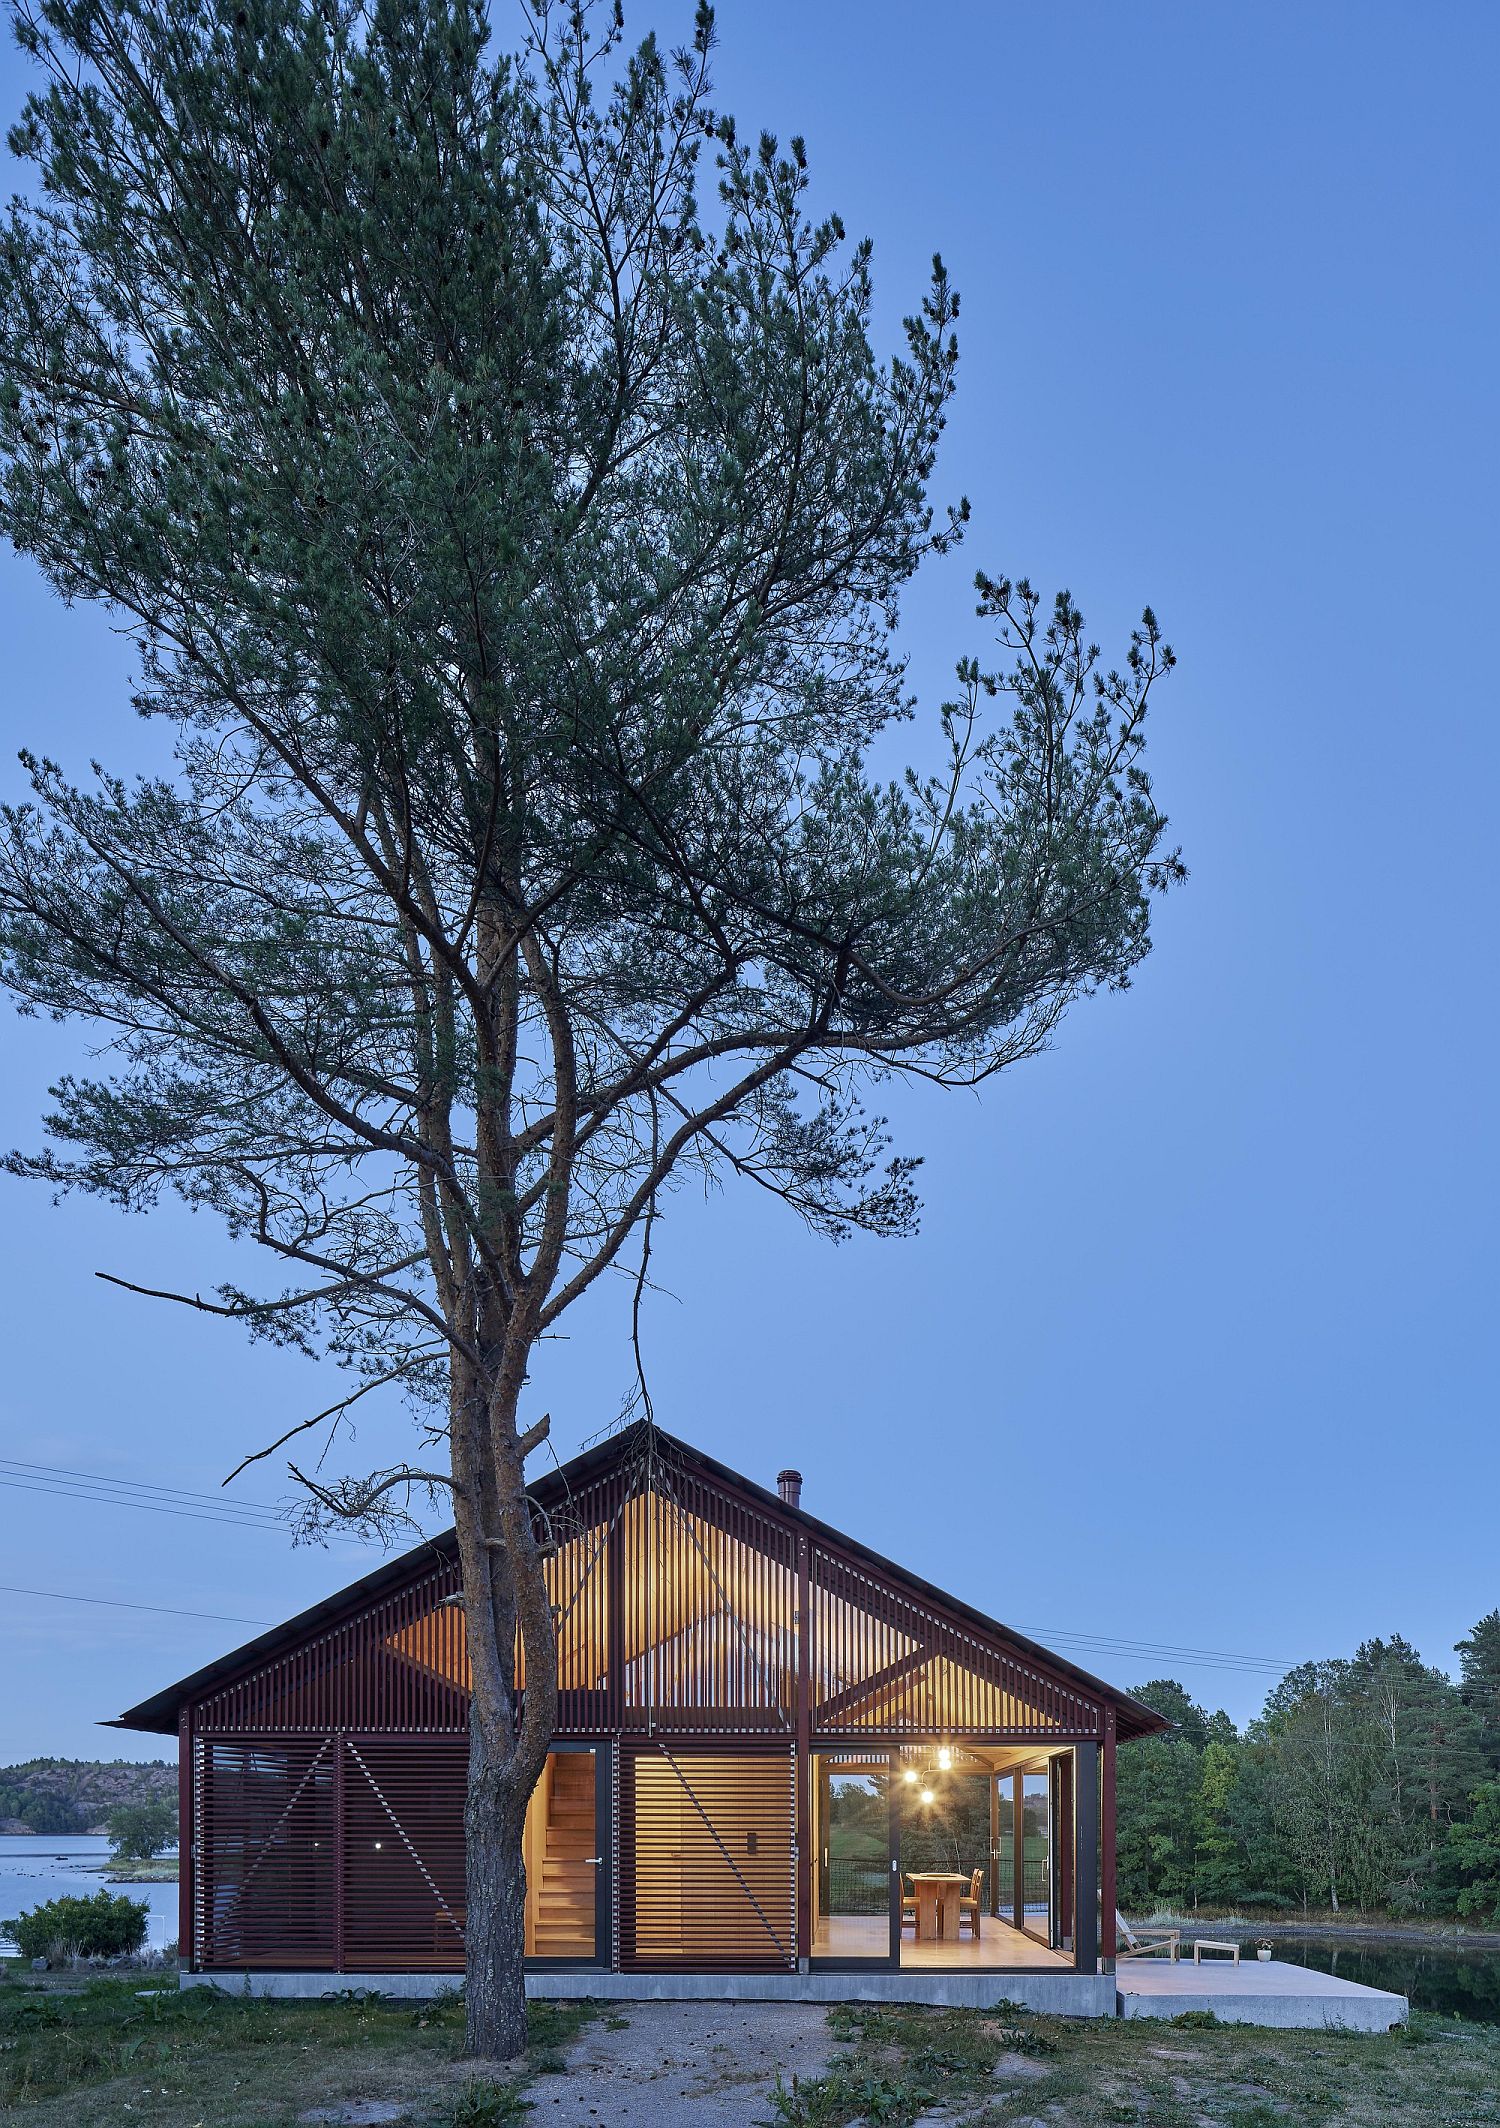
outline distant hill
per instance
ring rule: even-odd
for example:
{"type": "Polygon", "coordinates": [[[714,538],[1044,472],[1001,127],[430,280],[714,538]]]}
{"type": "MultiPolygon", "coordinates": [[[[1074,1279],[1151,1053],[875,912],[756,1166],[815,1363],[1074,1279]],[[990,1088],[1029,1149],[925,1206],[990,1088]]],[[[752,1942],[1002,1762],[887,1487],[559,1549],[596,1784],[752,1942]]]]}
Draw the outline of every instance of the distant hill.
{"type": "Polygon", "coordinates": [[[175,1764],[165,1761],[80,1761],[60,1759],[36,1759],[22,1764],[0,1767],[0,1833],[33,1833],[65,1836],[104,1831],[107,1812],[120,1805],[153,1802],[176,1803],[178,1774],[175,1764]]]}

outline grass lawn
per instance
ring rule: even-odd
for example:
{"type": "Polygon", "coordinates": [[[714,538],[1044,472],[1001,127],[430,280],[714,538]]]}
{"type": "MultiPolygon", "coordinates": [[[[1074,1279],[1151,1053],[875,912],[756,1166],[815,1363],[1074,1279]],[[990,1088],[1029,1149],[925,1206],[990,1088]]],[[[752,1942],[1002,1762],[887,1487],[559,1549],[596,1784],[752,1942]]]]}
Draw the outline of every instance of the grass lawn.
{"type": "Polygon", "coordinates": [[[1143,2124],[1143,2128],[1395,2128],[1459,2128],[1500,2121],[1500,2029],[1418,2016],[1401,2035],[1348,2035],[1148,2020],[1059,2020],[1025,2015],[851,2004],[829,2012],[834,2030],[854,2043],[850,2056],[818,2082],[777,2094],[769,2115],[787,2128],[843,2128],[850,2120],[906,2125],[931,2108],[950,2107],[956,2120],[995,2128],[1025,2122],[1040,2128],[1106,2128],[1106,2124],[1143,2124]]]}
{"type": "MultiPolygon", "coordinates": [[[[1025,2015],[842,2005],[829,2013],[836,2035],[853,2043],[831,2074],[767,2098],[762,2117],[785,2128],[840,2128],[857,2118],[876,2128],[902,2128],[933,2107],[947,2104],[958,2121],[1066,2128],[1138,2122],[1159,2128],[1446,2128],[1500,2122],[1500,2029],[1415,2017],[1409,2036],[1346,2036],[1162,2023],[1061,2021],[1025,2015]]],[[[0,2117],[36,2128],[121,2128],[135,2120],[176,2128],[285,2128],[309,2107],[377,2098],[406,2106],[407,2128],[493,2128],[527,2119],[531,2100],[542,2123],[550,2078],[566,2075],[562,2049],[594,2017],[630,2016],[630,2006],[536,2003],[528,2075],[509,2085],[475,2073],[461,2061],[462,2007],[452,1998],[429,2005],[348,1999],[293,2004],[192,1989],[140,1974],[74,1986],[33,1985],[28,1975],[0,1984],[0,2117]]]]}
{"type": "MultiPolygon", "coordinates": [[[[37,2128],[119,2128],[135,2119],[168,2128],[282,2128],[308,2108],[364,2098],[408,2105],[410,2128],[492,2128],[526,2118],[518,2088],[481,2077],[460,2059],[464,2018],[457,1998],[422,2004],[346,1999],[293,2004],[199,1989],[178,1992],[174,1975],[137,1974],[125,1979],[96,1979],[79,1988],[29,1985],[22,1980],[0,1985],[0,2120],[23,2120],[37,2128]]],[[[564,2044],[597,2012],[593,2006],[545,2003],[532,2005],[530,2076],[559,2072],[564,2044]]]]}

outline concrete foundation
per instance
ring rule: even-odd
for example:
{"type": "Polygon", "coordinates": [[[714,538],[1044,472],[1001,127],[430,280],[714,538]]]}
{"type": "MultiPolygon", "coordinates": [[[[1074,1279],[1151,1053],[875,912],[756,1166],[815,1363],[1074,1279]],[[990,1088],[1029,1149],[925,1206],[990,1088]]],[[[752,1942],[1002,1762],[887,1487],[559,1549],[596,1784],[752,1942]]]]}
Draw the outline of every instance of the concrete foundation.
{"type": "MultiPolygon", "coordinates": [[[[1113,2018],[1117,2013],[1115,1976],[1037,1971],[952,1973],[915,1972],[772,1974],[617,1973],[577,1970],[528,1973],[527,1993],[534,1998],[622,2001],[908,2002],[985,2009],[1007,2001],[1039,2013],[1073,2017],[1113,2018]]],[[[316,1999],[349,1989],[362,1989],[399,1999],[424,1999],[457,1985],[459,1975],[438,1973],[220,1972],[181,1973],[181,1987],[214,1986],[229,1992],[290,1999],[316,1999]]]]}
{"type": "MultiPolygon", "coordinates": [[[[1221,2021],[1277,2028],[1384,2032],[1409,2018],[1407,1998],[1281,1961],[1218,1966],[1131,1961],[1114,1974],[1085,1975],[1044,1971],[763,1973],[759,1974],[615,1973],[591,1970],[535,1971],[527,1975],[527,1993],[534,1998],[618,2001],[801,2002],[902,2002],[984,2009],[1009,2001],[1037,2013],[1071,2017],[1171,2019],[1187,2011],[1208,2011],[1221,2021]]],[[[181,1987],[208,1986],[259,1996],[314,2000],[347,1990],[366,1990],[397,1999],[425,1999],[457,1986],[460,1975],[439,1973],[341,1973],[294,1971],[181,1973],[181,1987]]]]}

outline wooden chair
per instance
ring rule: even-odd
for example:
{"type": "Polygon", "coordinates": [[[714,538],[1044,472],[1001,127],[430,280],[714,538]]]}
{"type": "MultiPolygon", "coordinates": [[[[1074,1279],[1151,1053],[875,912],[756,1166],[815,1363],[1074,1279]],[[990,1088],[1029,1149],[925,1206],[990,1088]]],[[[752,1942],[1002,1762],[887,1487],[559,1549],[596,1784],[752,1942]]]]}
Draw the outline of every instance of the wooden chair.
{"type": "Polygon", "coordinates": [[[979,1867],[972,1871],[969,1897],[959,1896],[959,1927],[961,1936],[963,1920],[967,1917],[970,1921],[972,1938],[978,1940],[981,1934],[982,1909],[981,1892],[984,1872],[979,1867]]]}
{"type": "Polygon", "coordinates": [[[1175,1964],[1180,1959],[1181,1931],[1175,1928],[1153,1929],[1134,1931],[1117,1910],[1116,1915],[1117,1937],[1124,1940],[1117,1945],[1116,1960],[1146,1957],[1162,1951],[1167,1952],[1169,1961],[1175,1964]]]}
{"type": "Polygon", "coordinates": [[[904,1929],[909,1918],[915,1932],[918,1926],[918,1914],[917,1895],[909,1877],[903,1877],[901,1897],[901,1915],[900,1924],[904,1929]]]}

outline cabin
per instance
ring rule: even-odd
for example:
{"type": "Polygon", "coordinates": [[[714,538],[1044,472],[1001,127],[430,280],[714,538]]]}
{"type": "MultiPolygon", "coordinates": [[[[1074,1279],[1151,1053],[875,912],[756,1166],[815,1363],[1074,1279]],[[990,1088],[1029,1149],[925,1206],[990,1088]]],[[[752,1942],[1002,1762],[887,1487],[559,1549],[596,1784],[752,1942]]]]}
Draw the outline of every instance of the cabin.
{"type": "MultiPolygon", "coordinates": [[[[536,1994],[839,1997],[979,2003],[1009,1999],[1075,2014],[1114,2014],[1116,1749],[1167,1725],[1152,1710],[872,1551],[803,1509],[797,1472],[767,1490],[651,1424],[636,1424],[536,1482],[532,1490],[556,1619],[560,1688],[556,1735],[525,1826],[527,1986],[536,1994]]],[[[413,1995],[453,1984],[464,1968],[467,1658],[452,1533],[432,1540],[128,1711],[116,1725],[178,1737],[183,1843],[180,1944],[185,1980],[290,1994],[359,1985],[413,1995]]]]}

